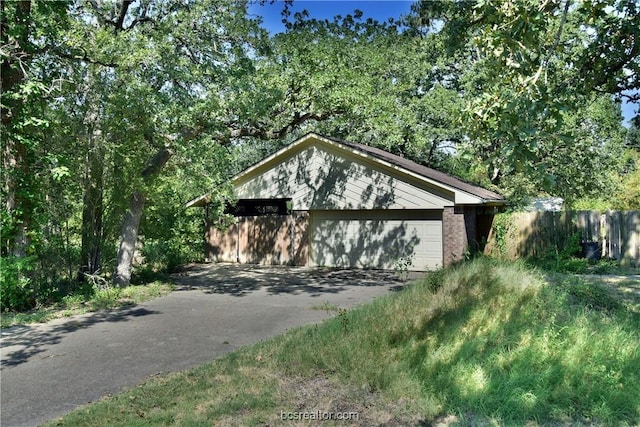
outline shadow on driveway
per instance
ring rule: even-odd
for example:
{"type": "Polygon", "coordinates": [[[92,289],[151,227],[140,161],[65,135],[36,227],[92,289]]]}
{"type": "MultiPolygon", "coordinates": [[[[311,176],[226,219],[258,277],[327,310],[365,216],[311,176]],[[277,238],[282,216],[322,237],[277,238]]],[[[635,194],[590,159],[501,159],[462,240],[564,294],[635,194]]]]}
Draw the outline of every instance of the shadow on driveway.
{"type": "Polygon", "coordinates": [[[28,426],[39,425],[62,415],[86,403],[135,385],[154,374],[184,370],[221,356],[242,346],[259,342],[298,326],[320,322],[335,314],[319,307],[350,308],[388,294],[402,285],[392,272],[254,266],[236,264],[192,265],[173,277],[179,290],[162,297],[134,306],[58,319],[44,324],[16,327],[2,330],[1,351],[2,386],[0,424],[10,426],[28,426]]]}
{"type": "MultiPolygon", "coordinates": [[[[259,290],[270,295],[305,295],[313,297],[341,293],[353,287],[387,287],[392,291],[401,290],[403,284],[394,272],[381,270],[360,270],[296,267],[220,263],[218,264],[198,264],[185,267],[182,272],[171,275],[177,286],[175,291],[199,290],[207,294],[215,294],[242,297],[259,290]]],[[[109,322],[116,323],[129,321],[139,317],[160,314],[159,312],[136,306],[111,310],[103,310],[70,319],[62,319],[43,325],[16,326],[2,330],[2,351],[0,363],[0,369],[20,365],[45,352],[52,345],[60,343],[66,335],[79,330],[86,329],[95,324],[109,322]]],[[[45,356],[40,358],[56,357],[56,355],[45,356]]]]}
{"type": "Polygon", "coordinates": [[[257,265],[247,264],[216,263],[214,264],[199,264],[186,267],[183,271],[171,276],[178,285],[177,290],[186,290],[199,289],[206,293],[226,294],[240,297],[263,288],[270,294],[294,294],[307,293],[314,296],[330,293],[338,293],[352,286],[391,286],[393,291],[401,288],[402,283],[394,272],[382,270],[361,270],[257,265]]]}
{"type": "MultiPolygon", "coordinates": [[[[2,357],[0,363],[0,369],[7,367],[19,365],[28,361],[40,353],[47,351],[47,346],[60,343],[65,335],[81,329],[85,329],[97,323],[110,322],[125,322],[143,316],[158,314],[157,312],[138,307],[132,307],[127,309],[116,309],[107,311],[103,310],[70,320],[62,319],[65,323],[54,324],[50,327],[37,327],[43,325],[21,325],[2,330],[2,357]],[[19,348],[13,351],[12,347],[19,348]]],[[[46,357],[55,357],[55,355],[46,357]]]]}

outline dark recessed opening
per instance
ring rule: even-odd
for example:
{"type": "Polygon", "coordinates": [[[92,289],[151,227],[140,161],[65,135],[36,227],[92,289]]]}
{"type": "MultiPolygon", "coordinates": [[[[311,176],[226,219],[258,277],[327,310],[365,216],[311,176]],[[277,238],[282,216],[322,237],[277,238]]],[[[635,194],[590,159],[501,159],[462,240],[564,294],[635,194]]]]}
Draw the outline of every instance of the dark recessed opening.
{"type": "Polygon", "coordinates": [[[259,216],[282,215],[290,215],[292,208],[292,198],[283,198],[281,199],[239,199],[235,205],[228,205],[224,212],[236,216],[259,216]]]}

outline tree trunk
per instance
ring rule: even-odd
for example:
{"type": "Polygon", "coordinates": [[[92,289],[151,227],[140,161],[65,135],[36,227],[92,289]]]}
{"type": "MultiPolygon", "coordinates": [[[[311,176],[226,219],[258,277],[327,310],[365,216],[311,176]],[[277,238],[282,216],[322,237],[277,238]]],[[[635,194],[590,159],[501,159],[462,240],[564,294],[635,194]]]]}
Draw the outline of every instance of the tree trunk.
{"type": "Polygon", "coordinates": [[[437,149],[440,142],[438,139],[434,139],[431,143],[431,147],[430,147],[428,156],[426,162],[426,166],[430,167],[432,165],[433,159],[436,149],[437,149]]]}
{"type": "Polygon", "coordinates": [[[81,267],[81,278],[83,273],[94,274],[101,269],[103,223],[103,173],[104,171],[102,150],[94,146],[89,149],[87,164],[87,170],[84,195],[83,199],[82,226],[81,267]]]}
{"type": "Polygon", "coordinates": [[[487,168],[487,173],[491,183],[497,186],[500,184],[502,177],[503,174],[499,167],[495,165],[491,162],[487,168]]]}
{"type": "MultiPolygon", "coordinates": [[[[78,279],[82,280],[85,274],[96,274],[101,267],[103,228],[103,202],[104,180],[104,164],[105,158],[102,138],[99,101],[93,96],[87,96],[88,108],[84,122],[86,130],[86,149],[84,187],[81,237],[81,259],[80,270],[78,279]]],[[[91,71],[87,74],[86,91],[92,92],[93,75],[91,71]]]]}
{"type": "Polygon", "coordinates": [[[137,240],[139,225],[146,199],[146,195],[141,190],[135,190],[130,201],[129,208],[125,214],[121,231],[121,239],[117,254],[117,262],[116,271],[113,280],[114,284],[121,287],[129,285],[131,277],[133,256],[135,251],[135,245],[137,240]]]}
{"type": "MultiPolygon", "coordinates": [[[[146,199],[146,193],[140,189],[135,189],[131,198],[129,208],[125,214],[121,230],[120,244],[118,249],[116,271],[113,278],[113,282],[116,286],[123,287],[129,285],[131,277],[133,259],[140,221],[146,199]]],[[[171,157],[172,153],[168,148],[161,148],[151,160],[141,175],[144,180],[145,184],[149,184],[152,180],[160,171],[171,157]]]]}
{"type": "Polygon", "coordinates": [[[6,203],[5,207],[9,217],[12,221],[12,230],[11,237],[6,241],[2,241],[2,254],[10,254],[19,257],[25,257],[30,243],[30,237],[29,232],[33,207],[29,193],[33,178],[30,172],[30,159],[28,155],[28,147],[11,134],[16,131],[10,128],[19,120],[20,110],[23,105],[23,99],[19,97],[7,96],[23,83],[25,79],[23,62],[27,62],[30,58],[23,50],[28,43],[31,8],[31,1],[21,1],[15,3],[15,23],[6,22],[5,4],[2,0],[0,18],[0,38],[3,46],[10,46],[10,40],[7,32],[10,24],[21,26],[23,30],[17,41],[16,52],[9,51],[8,55],[3,55],[0,72],[2,95],[1,117],[3,138],[3,180],[6,203]]]}
{"type": "Polygon", "coordinates": [[[21,258],[25,257],[31,240],[28,232],[30,227],[32,210],[32,204],[26,194],[29,190],[28,186],[31,182],[29,176],[29,161],[25,144],[16,141],[9,135],[3,146],[3,161],[2,170],[4,181],[4,191],[6,199],[5,208],[11,223],[8,234],[5,230],[7,240],[2,242],[2,256],[9,255],[21,258]]]}
{"type": "Polygon", "coordinates": [[[15,173],[13,178],[17,181],[14,197],[15,206],[13,207],[14,231],[15,232],[12,247],[12,255],[16,257],[22,258],[26,257],[28,248],[31,244],[31,237],[29,232],[31,228],[31,222],[33,211],[33,202],[29,196],[33,189],[32,177],[30,175],[30,166],[31,162],[28,155],[26,146],[21,143],[16,143],[16,154],[15,159],[17,163],[15,173]]]}

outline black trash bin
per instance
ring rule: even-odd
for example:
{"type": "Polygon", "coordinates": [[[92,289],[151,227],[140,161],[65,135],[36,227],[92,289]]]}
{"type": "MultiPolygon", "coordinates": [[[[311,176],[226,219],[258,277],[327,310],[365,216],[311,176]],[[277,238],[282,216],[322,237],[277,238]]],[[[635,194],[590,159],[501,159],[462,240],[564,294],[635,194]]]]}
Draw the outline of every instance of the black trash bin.
{"type": "Polygon", "coordinates": [[[582,242],[582,253],[583,257],[589,260],[599,260],[601,257],[601,250],[599,242],[582,242]]]}

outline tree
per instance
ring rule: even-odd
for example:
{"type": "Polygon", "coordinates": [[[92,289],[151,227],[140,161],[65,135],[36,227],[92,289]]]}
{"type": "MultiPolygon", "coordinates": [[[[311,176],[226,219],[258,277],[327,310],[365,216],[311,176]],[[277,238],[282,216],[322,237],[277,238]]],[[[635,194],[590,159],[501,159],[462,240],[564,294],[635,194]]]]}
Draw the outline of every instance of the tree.
{"type": "Polygon", "coordinates": [[[126,146],[129,167],[114,169],[113,178],[120,193],[126,188],[130,195],[123,214],[115,271],[113,278],[115,284],[122,286],[128,283],[131,277],[132,260],[144,207],[154,180],[178,151],[183,156],[194,157],[199,155],[194,149],[201,138],[225,145],[240,138],[281,138],[307,121],[324,119],[322,115],[305,112],[273,111],[270,99],[261,93],[260,72],[254,65],[266,53],[265,34],[254,21],[248,20],[245,3],[209,2],[163,2],[141,5],[123,2],[116,8],[90,2],[90,18],[76,20],[76,34],[95,43],[83,51],[90,62],[102,65],[109,70],[105,74],[108,101],[101,119],[102,136],[116,139],[120,145],[114,152],[114,161],[119,164],[126,146]],[[144,153],[152,150],[155,154],[145,160],[144,153]],[[266,102],[254,102],[264,97],[266,102]]]}
{"type": "Polygon", "coordinates": [[[584,105],[574,111],[563,113],[562,127],[558,138],[541,142],[539,146],[540,156],[545,159],[546,173],[555,180],[552,184],[555,194],[563,198],[566,206],[570,207],[574,201],[583,198],[598,198],[616,192],[623,165],[624,149],[624,129],[621,124],[622,116],[619,104],[613,101],[609,95],[595,96],[584,105]]]}
{"type": "MultiPolygon", "coordinates": [[[[235,111],[242,111],[246,114],[237,118],[246,135],[258,138],[272,135],[282,143],[311,128],[319,132],[380,147],[431,166],[442,167],[445,163],[444,147],[462,139],[463,135],[455,121],[453,111],[461,107],[457,91],[448,80],[442,64],[438,62],[442,46],[437,39],[414,34],[393,22],[387,23],[361,19],[362,13],[356,10],[353,15],[338,17],[331,21],[310,18],[303,10],[287,21],[287,31],[274,36],[271,41],[270,53],[256,63],[256,75],[247,84],[236,86],[240,91],[233,98],[240,104],[231,108],[235,111]]],[[[262,155],[254,153],[252,142],[251,159],[256,162],[262,155]]],[[[264,147],[262,153],[273,151],[276,147],[264,147]]]]}
{"type": "Polygon", "coordinates": [[[640,154],[640,114],[639,114],[632,118],[630,122],[630,126],[627,131],[625,139],[625,145],[629,148],[635,150],[640,154]]]}
{"type": "Polygon", "coordinates": [[[7,208],[3,210],[2,245],[3,256],[12,253],[21,258],[36,250],[29,240],[51,224],[63,220],[61,210],[47,210],[47,201],[65,202],[58,195],[52,196],[40,171],[43,162],[58,179],[69,177],[72,182],[81,186],[82,212],[64,212],[81,223],[81,262],[83,273],[95,274],[102,265],[102,248],[113,232],[116,216],[123,217],[121,255],[124,273],[119,269],[116,278],[125,277],[120,283],[128,282],[126,260],[133,246],[142,209],[153,180],[176,151],[185,156],[197,156],[190,144],[206,133],[213,134],[222,122],[218,105],[229,90],[226,86],[230,78],[251,72],[251,60],[263,35],[256,22],[247,19],[245,4],[241,2],[151,1],[3,2],[2,7],[2,86],[3,176],[7,208]],[[46,135],[38,129],[48,124],[52,125],[46,135]],[[54,92],[49,86],[56,78],[59,74],[54,92]],[[65,165],[60,167],[59,156],[66,157],[65,165]],[[34,221],[36,211],[41,217],[41,224],[34,221]]]}
{"type": "Polygon", "coordinates": [[[78,8],[78,14],[85,17],[75,21],[77,34],[91,42],[79,44],[87,60],[105,66],[106,91],[99,94],[108,99],[101,127],[107,137],[117,137],[119,146],[114,152],[114,159],[122,161],[113,172],[114,183],[118,182],[120,193],[126,189],[130,194],[122,222],[114,283],[124,285],[130,281],[131,265],[141,217],[149,189],[155,179],[179,147],[187,147],[207,130],[213,131],[218,123],[217,104],[225,91],[225,83],[230,76],[250,69],[250,51],[261,35],[256,25],[246,19],[246,7],[243,3],[197,2],[157,2],[136,4],[127,1],[117,4],[90,2],[87,8],[78,8]],[[146,153],[152,150],[156,152],[148,158],[146,153]]]}
{"type": "Polygon", "coordinates": [[[520,0],[512,2],[491,1],[475,2],[420,2],[414,6],[413,26],[436,32],[450,48],[450,57],[462,61],[468,71],[461,76],[466,104],[464,125],[478,153],[487,165],[487,175],[494,184],[500,185],[503,177],[524,170],[543,188],[553,192],[558,181],[549,171],[546,160],[541,154],[540,144],[563,145],[572,136],[561,132],[567,111],[589,102],[598,92],[638,100],[639,76],[640,29],[637,25],[640,11],[636,3],[616,0],[573,3],[569,1],[535,2],[520,0]]]}
{"type": "Polygon", "coordinates": [[[621,184],[616,193],[612,197],[615,209],[628,210],[636,210],[640,209],[640,115],[636,115],[630,122],[630,126],[625,137],[625,145],[627,149],[627,154],[624,158],[624,172],[621,176],[621,184]]]}
{"type": "Polygon", "coordinates": [[[32,233],[38,201],[36,175],[33,167],[37,159],[36,152],[40,149],[41,137],[39,130],[47,124],[39,110],[43,100],[51,91],[55,76],[50,69],[43,72],[40,62],[49,54],[57,36],[66,23],[66,3],[35,3],[26,0],[10,2],[3,0],[0,4],[0,55],[2,60],[0,73],[2,81],[1,111],[3,169],[3,195],[6,201],[2,224],[2,254],[23,258],[32,252],[32,233]]]}

